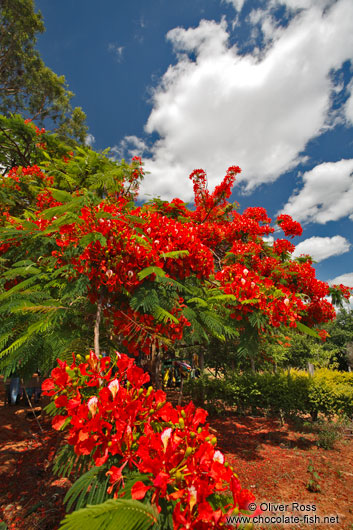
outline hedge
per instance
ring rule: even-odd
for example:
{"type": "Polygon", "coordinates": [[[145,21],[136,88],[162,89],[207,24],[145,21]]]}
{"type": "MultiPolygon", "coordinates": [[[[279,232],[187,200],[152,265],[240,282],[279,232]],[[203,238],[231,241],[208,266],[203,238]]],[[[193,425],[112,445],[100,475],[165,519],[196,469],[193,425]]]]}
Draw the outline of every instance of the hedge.
{"type": "Polygon", "coordinates": [[[300,413],[305,414],[310,413],[315,419],[320,412],[328,417],[334,415],[344,415],[349,417],[353,416],[353,373],[335,371],[328,369],[318,369],[312,377],[307,372],[295,370],[275,372],[233,374],[221,379],[204,376],[196,380],[189,381],[186,386],[186,391],[195,403],[204,406],[212,410],[222,408],[222,406],[234,407],[241,412],[255,412],[259,410],[265,411],[275,414],[287,415],[300,413]]]}

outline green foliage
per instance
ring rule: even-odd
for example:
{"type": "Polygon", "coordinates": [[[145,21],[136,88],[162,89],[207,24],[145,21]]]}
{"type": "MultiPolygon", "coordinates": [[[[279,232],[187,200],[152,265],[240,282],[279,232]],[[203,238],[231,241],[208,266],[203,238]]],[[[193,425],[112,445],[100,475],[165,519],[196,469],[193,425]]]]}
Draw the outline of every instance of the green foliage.
{"type": "Polygon", "coordinates": [[[66,494],[64,501],[66,505],[66,509],[69,513],[74,506],[75,511],[90,504],[100,504],[109,498],[107,491],[109,484],[109,477],[105,474],[108,468],[101,466],[99,467],[94,467],[79,477],[74,483],[66,494]]]}
{"type": "Polygon", "coordinates": [[[287,416],[299,413],[316,415],[320,413],[328,417],[333,415],[348,416],[353,415],[353,374],[326,369],[316,370],[313,378],[304,372],[294,371],[280,371],[276,373],[263,372],[259,373],[245,372],[241,374],[232,374],[224,378],[213,378],[205,376],[196,380],[190,380],[186,385],[186,390],[195,403],[202,404],[213,411],[221,408],[225,405],[234,407],[243,412],[247,411],[254,412],[259,410],[287,416]]]}
{"type": "Polygon", "coordinates": [[[164,270],[159,267],[155,266],[150,266],[145,268],[138,273],[138,277],[140,281],[144,279],[152,274],[154,274],[157,276],[162,277],[166,274],[164,270]]]}
{"type": "MultiPolygon", "coordinates": [[[[37,139],[34,127],[25,124],[23,118],[17,116],[10,118],[0,117],[0,164],[8,170],[14,165],[26,166],[36,164],[41,166],[47,176],[55,176],[55,184],[49,189],[54,198],[65,204],[46,209],[42,215],[52,223],[47,229],[39,230],[32,213],[36,208],[36,198],[43,185],[41,179],[30,175],[22,179],[18,189],[0,186],[1,203],[21,225],[22,230],[0,218],[1,241],[11,243],[11,247],[0,261],[0,315],[2,326],[0,337],[0,371],[7,377],[17,368],[23,378],[39,369],[46,374],[57,357],[70,361],[72,351],[89,350],[93,344],[93,325],[96,314],[96,307],[88,301],[88,278],[82,274],[78,279],[71,267],[66,265],[56,268],[52,251],[57,248],[56,242],[57,234],[63,224],[77,222],[80,209],[84,206],[91,207],[100,202],[104,194],[111,193],[121,189],[123,179],[129,177],[134,168],[124,162],[120,164],[89,148],[76,146],[74,155],[70,157],[71,148],[60,140],[57,135],[45,134],[40,138],[46,141],[47,150],[36,148],[37,139]]],[[[101,245],[107,244],[104,236],[98,232],[81,238],[77,247],[70,250],[71,255],[78,256],[87,245],[98,240],[101,245]]],[[[107,351],[117,348],[112,343],[110,330],[101,322],[100,345],[107,351]]],[[[159,317],[168,320],[169,314],[160,312],[159,317]]],[[[167,313],[171,308],[170,304],[161,306],[167,313]]],[[[108,217],[112,214],[98,212],[99,217],[108,217]]]]}
{"type": "Polygon", "coordinates": [[[322,448],[326,450],[330,450],[334,448],[336,442],[342,438],[342,427],[343,427],[341,422],[321,422],[317,422],[317,446],[322,448]]]}
{"type": "Polygon", "coordinates": [[[342,372],[326,369],[315,370],[314,377],[310,379],[309,399],[313,409],[327,416],[331,416],[335,414],[341,415],[352,416],[353,412],[353,373],[342,372]]]}
{"type": "Polygon", "coordinates": [[[307,471],[310,475],[310,477],[306,485],[306,487],[310,492],[317,493],[321,493],[320,477],[313,464],[312,460],[310,459],[307,471]]]}
{"type": "Polygon", "coordinates": [[[319,338],[319,336],[317,332],[300,322],[297,322],[297,326],[298,330],[310,336],[315,338],[319,338]]]}
{"type": "Polygon", "coordinates": [[[35,47],[38,34],[44,31],[43,19],[40,12],[35,12],[33,0],[1,0],[0,7],[1,30],[0,35],[0,112],[8,116],[15,113],[20,113],[41,123],[48,119],[58,124],[58,133],[67,138],[74,138],[83,143],[86,137],[87,129],[84,122],[86,117],[81,108],[72,109],[70,103],[73,93],[68,90],[64,76],[58,76],[48,67],[44,63],[35,47]]]}
{"type": "Polygon", "coordinates": [[[90,530],[115,530],[119,528],[126,530],[148,530],[154,528],[158,529],[158,521],[159,517],[156,509],[150,505],[144,504],[136,500],[124,499],[110,499],[101,504],[86,507],[66,516],[60,525],[60,530],[77,530],[80,528],[86,528],[90,530]]]}
{"type": "MultiPolygon", "coordinates": [[[[70,477],[71,475],[75,477],[80,475],[88,470],[88,465],[90,461],[89,456],[82,455],[78,456],[74,452],[73,446],[67,444],[60,448],[55,457],[53,468],[53,472],[61,477],[70,477]]],[[[51,415],[56,412],[55,402],[51,402],[46,408],[46,412],[51,415]]]]}

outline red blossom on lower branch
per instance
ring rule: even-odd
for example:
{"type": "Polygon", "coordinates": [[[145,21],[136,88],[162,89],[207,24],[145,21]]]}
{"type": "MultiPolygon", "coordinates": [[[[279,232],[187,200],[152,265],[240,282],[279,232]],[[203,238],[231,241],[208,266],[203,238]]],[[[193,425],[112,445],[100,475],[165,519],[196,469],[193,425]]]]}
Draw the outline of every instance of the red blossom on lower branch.
{"type": "Polygon", "coordinates": [[[168,402],[163,391],[144,387],[150,377],[134,364],[134,360],[123,354],[118,354],[114,363],[108,358],[98,359],[92,351],[85,362],[77,363],[75,358],[70,366],[60,360],[42,387],[45,394],[53,398],[56,408],[56,415],[52,422],[55,429],[68,428],[68,443],[73,445],[76,455],[91,455],[96,466],[108,465],[107,476],[111,477],[108,493],[116,497],[124,495],[124,472],[135,469],[144,474],[147,479],[137,481],[132,488],[132,498],[143,500],[148,493],[150,501],[160,510],[160,500],[165,499],[174,506],[173,515],[174,528],[179,530],[189,528],[200,530],[225,527],[225,516],[241,510],[246,510],[248,504],[254,498],[251,492],[241,488],[239,481],[232,469],[225,461],[224,455],[216,447],[217,440],[205,422],[208,413],[190,403],[184,408],[174,407],[168,402]],[[212,507],[212,495],[226,491],[232,492],[232,501],[222,509],[212,507]]]}

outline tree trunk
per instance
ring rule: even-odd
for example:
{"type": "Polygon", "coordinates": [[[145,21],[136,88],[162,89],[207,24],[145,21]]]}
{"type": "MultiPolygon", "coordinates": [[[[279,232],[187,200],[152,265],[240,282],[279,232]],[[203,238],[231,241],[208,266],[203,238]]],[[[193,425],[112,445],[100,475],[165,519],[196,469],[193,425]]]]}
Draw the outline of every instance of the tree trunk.
{"type": "Polygon", "coordinates": [[[152,382],[154,386],[157,390],[161,388],[161,352],[159,346],[158,348],[156,342],[153,342],[151,349],[151,366],[150,370],[152,382]]]}
{"type": "Polygon", "coordinates": [[[314,375],[315,369],[313,364],[308,362],[308,371],[311,377],[315,376],[314,375]]]}
{"type": "Polygon", "coordinates": [[[204,353],[203,349],[200,349],[199,356],[199,361],[200,375],[202,376],[204,372],[204,364],[205,366],[204,359],[204,353]]]}
{"type": "Polygon", "coordinates": [[[179,394],[178,401],[178,405],[181,406],[183,395],[184,378],[185,377],[181,376],[181,382],[179,394]]]}
{"type": "Polygon", "coordinates": [[[100,325],[102,313],[102,296],[100,296],[98,300],[96,316],[94,328],[94,349],[96,356],[100,356],[100,347],[99,343],[100,333],[100,325]]]}

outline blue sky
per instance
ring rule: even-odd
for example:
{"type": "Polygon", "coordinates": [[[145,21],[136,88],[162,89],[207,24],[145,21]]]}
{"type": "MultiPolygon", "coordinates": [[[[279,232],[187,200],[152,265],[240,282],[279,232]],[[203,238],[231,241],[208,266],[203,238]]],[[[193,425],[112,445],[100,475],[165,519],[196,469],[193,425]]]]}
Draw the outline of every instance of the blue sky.
{"type": "Polygon", "coordinates": [[[303,236],[294,240],[299,253],[310,253],[316,261],[317,274],[320,279],[353,285],[353,0],[192,0],[132,0],[128,2],[81,0],[35,0],[43,15],[47,32],[39,38],[38,47],[45,61],[57,74],[65,75],[70,88],[76,95],[73,102],[87,113],[92,145],[97,150],[109,147],[117,158],[141,155],[149,172],[142,189],[143,196],[158,195],[167,200],[177,196],[188,202],[192,200],[192,190],[188,175],[195,168],[206,169],[211,190],[218,183],[229,165],[240,165],[243,171],[236,184],[232,198],[240,203],[241,210],[249,206],[264,206],[272,217],[280,212],[290,214],[304,226],[303,236]]]}

